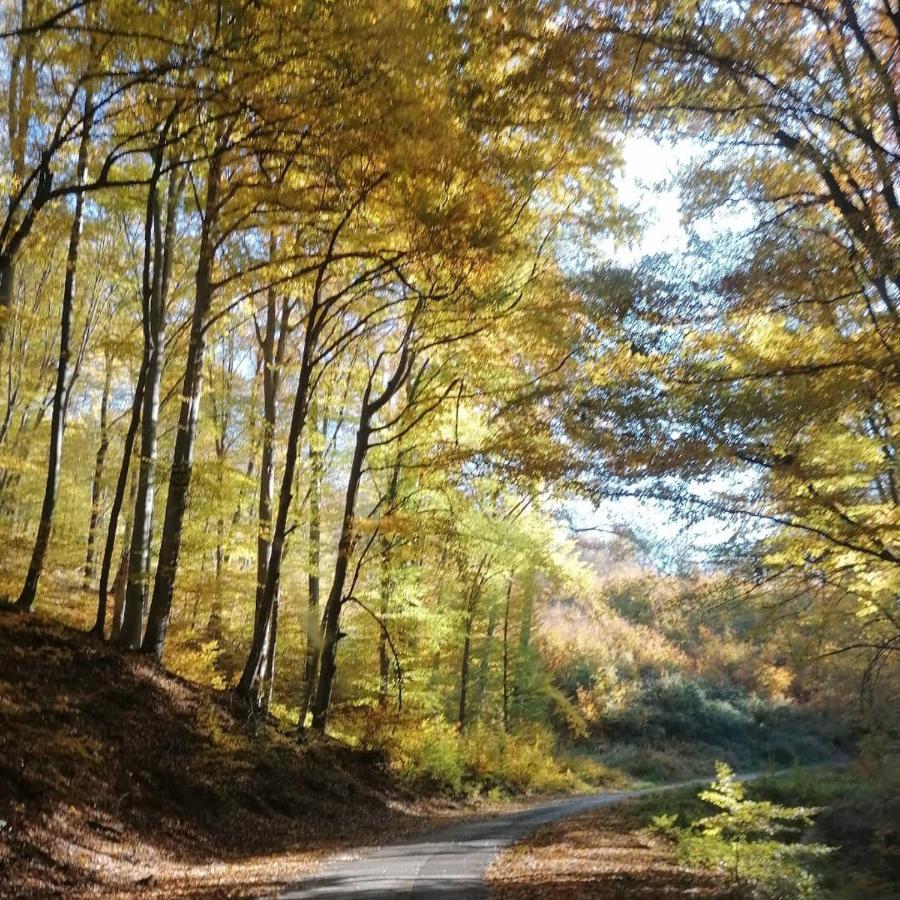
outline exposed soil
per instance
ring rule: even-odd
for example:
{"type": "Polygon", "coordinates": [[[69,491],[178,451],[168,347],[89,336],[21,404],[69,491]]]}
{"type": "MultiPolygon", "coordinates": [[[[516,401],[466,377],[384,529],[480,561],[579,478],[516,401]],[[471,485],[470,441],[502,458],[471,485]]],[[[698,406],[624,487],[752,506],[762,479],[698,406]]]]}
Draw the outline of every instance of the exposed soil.
{"type": "Polygon", "coordinates": [[[712,877],[687,870],[679,866],[666,843],[647,834],[629,811],[629,803],[620,806],[603,808],[549,825],[502,853],[488,870],[487,878],[492,900],[610,900],[622,898],[663,898],[674,900],[725,896],[712,877]]]}
{"type": "Polygon", "coordinates": [[[143,656],[121,653],[64,625],[0,609],[0,897],[89,896],[246,897],[270,893],[308,873],[322,856],[342,848],[398,838],[474,812],[456,803],[417,798],[395,783],[379,758],[321,736],[307,737],[303,743],[268,724],[252,726],[235,718],[226,694],[203,689],[165,672],[143,656]]]}

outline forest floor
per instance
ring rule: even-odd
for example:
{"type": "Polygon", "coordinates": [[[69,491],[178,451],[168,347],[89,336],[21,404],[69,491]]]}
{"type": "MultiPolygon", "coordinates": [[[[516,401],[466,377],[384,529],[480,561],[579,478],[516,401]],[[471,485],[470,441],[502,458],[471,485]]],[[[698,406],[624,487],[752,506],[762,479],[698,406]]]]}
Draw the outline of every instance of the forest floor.
{"type": "Polygon", "coordinates": [[[306,876],[322,858],[344,848],[393,840],[490,811],[487,805],[417,796],[393,779],[379,758],[318,735],[300,741],[265,724],[252,728],[234,718],[225,693],[200,688],[165,672],[145,657],[123,654],[75,630],[36,616],[1,610],[0,615],[0,897],[77,896],[251,897],[271,893],[306,876]]]}
{"type": "Polygon", "coordinates": [[[646,831],[646,825],[635,813],[635,804],[627,802],[619,805],[602,807],[578,816],[547,825],[505,851],[495,859],[486,876],[492,900],[611,900],[621,898],[670,898],[674,900],[726,896],[725,887],[713,875],[690,870],[678,864],[672,845],[646,831]]]}

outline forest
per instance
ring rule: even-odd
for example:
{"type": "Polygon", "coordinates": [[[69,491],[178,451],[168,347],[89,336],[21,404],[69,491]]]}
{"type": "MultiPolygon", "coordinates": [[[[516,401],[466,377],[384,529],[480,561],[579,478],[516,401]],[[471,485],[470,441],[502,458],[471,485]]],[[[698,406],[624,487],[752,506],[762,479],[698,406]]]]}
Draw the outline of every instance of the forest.
{"type": "MultiPolygon", "coordinates": [[[[563,875],[521,876],[521,858],[541,861],[541,843],[519,846],[486,876],[495,899],[666,896],[900,898],[900,6],[889,0],[2,0],[0,33],[0,896],[272,896],[303,879],[308,858],[549,797],[691,782],[577,825],[631,835],[678,871],[664,884],[630,871],[623,889],[580,875],[583,893],[556,893],[563,875]]],[[[552,839],[574,847],[571,824],[552,839]]]]}

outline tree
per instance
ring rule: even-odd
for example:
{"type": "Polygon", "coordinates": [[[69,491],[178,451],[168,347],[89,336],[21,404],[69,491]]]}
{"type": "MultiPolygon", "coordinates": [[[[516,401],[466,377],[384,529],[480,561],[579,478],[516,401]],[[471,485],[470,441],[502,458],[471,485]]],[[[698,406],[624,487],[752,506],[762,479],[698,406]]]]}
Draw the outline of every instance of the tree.
{"type": "MultiPolygon", "coordinates": [[[[71,351],[71,338],[73,307],[75,300],[75,285],[84,209],[84,194],[80,191],[76,196],[73,218],[69,240],[62,303],[59,352],[56,383],[53,400],[51,430],[46,482],[38,529],[27,575],[16,605],[28,612],[32,609],[36,599],[37,589],[49,543],[58,491],[68,396],[67,386],[71,351]]],[[[82,130],[75,179],[76,185],[82,185],[86,175],[94,112],[93,88],[89,85],[85,88],[82,130]]]]}
{"type": "MultiPolygon", "coordinates": [[[[148,217],[152,230],[152,264],[150,246],[146,248],[145,265],[153,265],[142,315],[142,328],[144,343],[142,366],[145,370],[142,394],[140,455],[123,615],[123,627],[118,639],[128,649],[137,649],[141,641],[149,576],[155,491],[159,406],[165,348],[166,312],[172,272],[179,202],[184,185],[184,176],[172,165],[169,172],[165,206],[165,226],[159,204],[157,178],[151,181],[148,217]]],[[[161,172],[164,147],[157,148],[156,173],[161,172]]]]}

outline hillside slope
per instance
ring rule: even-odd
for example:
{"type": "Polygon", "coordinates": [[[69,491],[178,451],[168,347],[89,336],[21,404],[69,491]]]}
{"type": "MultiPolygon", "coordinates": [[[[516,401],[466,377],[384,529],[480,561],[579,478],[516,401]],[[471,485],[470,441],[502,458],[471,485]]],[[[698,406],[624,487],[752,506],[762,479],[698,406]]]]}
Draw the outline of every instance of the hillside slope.
{"type": "Polygon", "coordinates": [[[139,894],[166,896],[252,896],[291,880],[314,865],[316,857],[338,847],[416,830],[458,811],[453,805],[416,801],[393,782],[378,759],[322,737],[308,738],[303,745],[267,724],[253,728],[234,719],[225,695],[200,688],[169,674],[142,657],[126,655],[62,625],[4,610],[0,621],[0,896],[139,894]]]}

